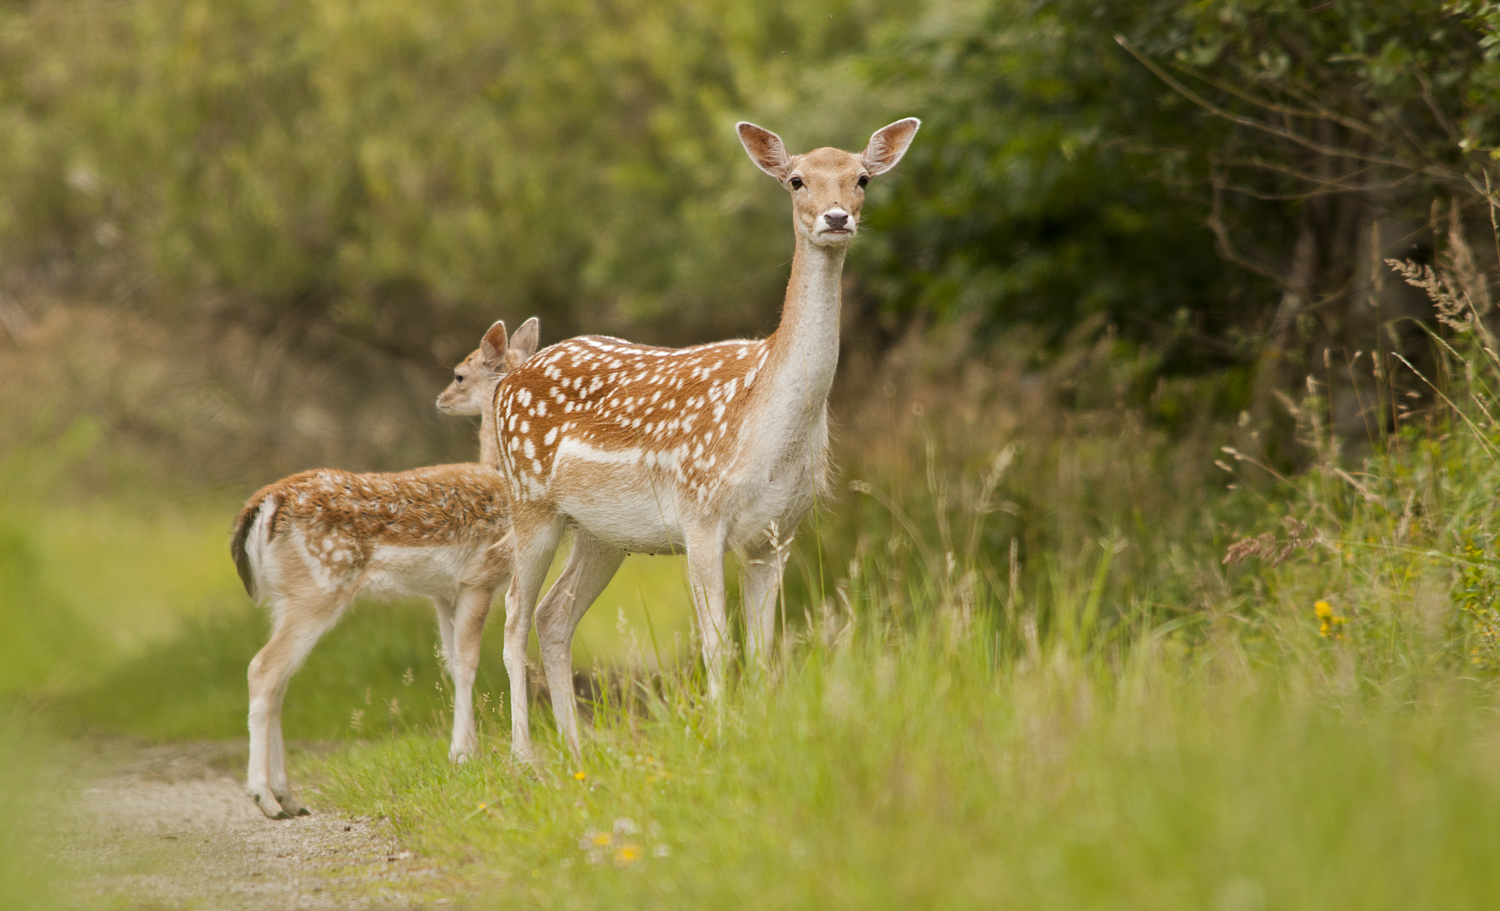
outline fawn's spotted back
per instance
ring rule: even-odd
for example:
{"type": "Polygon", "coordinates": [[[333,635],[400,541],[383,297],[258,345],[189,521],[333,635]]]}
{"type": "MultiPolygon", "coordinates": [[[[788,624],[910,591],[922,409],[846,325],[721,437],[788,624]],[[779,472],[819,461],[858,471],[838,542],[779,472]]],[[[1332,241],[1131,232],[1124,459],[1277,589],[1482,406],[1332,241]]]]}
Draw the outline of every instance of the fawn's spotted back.
{"type": "MultiPolygon", "coordinates": [[[[341,586],[368,564],[379,548],[432,548],[471,544],[487,547],[508,531],[507,499],[501,477],[490,467],[474,464],[434,466],[400,473],[354,473],[331,469],[304,471],[262,488],[248,500],[234,526],[237,540],[247,536],[262,505],[271,505],[265,543],[271,545],[297,535],[301,558],[327,587],[341,586]]],[[[243,540],[234,549],[237,565],[248,590],[252,584],[243,540]]]]}

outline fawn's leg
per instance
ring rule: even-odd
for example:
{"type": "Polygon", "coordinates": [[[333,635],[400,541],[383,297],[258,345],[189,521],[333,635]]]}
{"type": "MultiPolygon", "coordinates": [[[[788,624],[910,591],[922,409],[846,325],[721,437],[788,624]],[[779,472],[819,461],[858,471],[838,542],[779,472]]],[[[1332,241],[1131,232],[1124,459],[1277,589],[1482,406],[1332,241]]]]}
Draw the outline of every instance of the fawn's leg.
{"type": "Polygon", "coordinates": [[[561,531],[561,521],[550,515],[527,517],[517,514],[513,516],[514,573],[507,593],[506,608],[504,658],[511,688],[512,754],[529,763],[536,762],[529,732],[529,686],[526,663],[526,650],[536,601],[555,552],[561,531]]]}
{"type": "Polygon", "coordinates": [[[250,754],[247,782],[250,793],[268,818],[280,819],[307,814],[292,798],[285,768],[285,756],[281,728],[281,708],[289,680],[320,638],[333,624],[348,598],[342,593],[312,597],[284,597],[274,605],[275,624],[270,640],[251,662],[248,669],[250,754]]]}
{"type": "Polygon", "coordinates": [[[454,686],[454,718],[449,761],[460,762],[472,757],[479,751],[473,706],[473,687],[480,655],[483,630],[495,593],[495,585],[462,588],[456,601],[456,609],[452,621],[454,644],[448,655],[448,667],[454,686]]]}
{"type": "Polygon", "coordinates": [[[439,627],[441,648],[445,668],[452,677],[456,653],[455,618],[459,596],[432,596],[439,627]]]}

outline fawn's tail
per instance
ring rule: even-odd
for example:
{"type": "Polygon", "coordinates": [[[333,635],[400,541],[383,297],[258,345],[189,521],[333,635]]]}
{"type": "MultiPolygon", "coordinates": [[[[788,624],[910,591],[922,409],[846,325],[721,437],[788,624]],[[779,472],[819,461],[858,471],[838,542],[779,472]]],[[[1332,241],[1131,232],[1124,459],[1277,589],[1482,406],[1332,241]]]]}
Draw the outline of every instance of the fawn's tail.
{"type": "MultiPolygon", "coordinates": [[[[250,549],[260,542],[251,542],[251,536],[257,529],[272,524],[279,501],[267,490],[261,490],[251,497],[236,517],[232,530],[231,551],[238,574],[247,593],[253,599],[259,599],[255,561],[250,549]]],[[[269,535],[268,530],[262,533],[269,535]]]]}

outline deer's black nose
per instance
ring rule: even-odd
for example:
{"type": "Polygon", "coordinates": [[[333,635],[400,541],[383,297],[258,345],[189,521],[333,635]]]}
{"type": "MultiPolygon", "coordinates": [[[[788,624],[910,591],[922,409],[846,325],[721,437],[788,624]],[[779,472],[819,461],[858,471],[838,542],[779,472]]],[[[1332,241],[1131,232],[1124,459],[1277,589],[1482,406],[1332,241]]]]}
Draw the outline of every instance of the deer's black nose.
{"type": "Polygon", "coordinates": [[[840,230],[845,228],[848,218],[848,214],[838,213],[827,213],[824,217],[831,230],[840,230]]]}

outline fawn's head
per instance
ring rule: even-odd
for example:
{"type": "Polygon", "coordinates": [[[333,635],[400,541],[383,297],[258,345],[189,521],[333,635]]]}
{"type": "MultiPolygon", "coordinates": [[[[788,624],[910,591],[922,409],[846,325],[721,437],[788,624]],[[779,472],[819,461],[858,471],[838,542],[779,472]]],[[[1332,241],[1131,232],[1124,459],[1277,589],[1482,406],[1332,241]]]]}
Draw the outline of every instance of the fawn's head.
{"type": "Polygon", "coordinates": [[[479,347],[454,368],[454,379],[438,398],[436,403],[439,410],[452,415],[481,415],[490,404],[500,379],[535,353],[539,340],[539,323],[534,317],[529,319],[508,339],[504,321],[496,321],[485,334],[479,347]]]}
{"type": "Polygon", "coordinates": [[[796,156],[789,156],[781,139],[775,134],[748,122],[741,122],[736,126],[742,143],[754,163],[783,184],[792,196],[794,205],[794,224],[799,236],[822,246],[846,245],[856,233],[866,185],[871,178],[891,170],[900,160],[916,134],[920,121],[915,118],[906,118],[875,131],[863,153],[851,153],[827,147],[796,156]]]}

